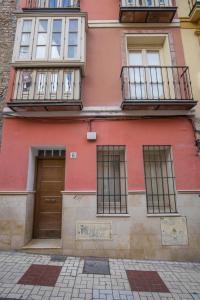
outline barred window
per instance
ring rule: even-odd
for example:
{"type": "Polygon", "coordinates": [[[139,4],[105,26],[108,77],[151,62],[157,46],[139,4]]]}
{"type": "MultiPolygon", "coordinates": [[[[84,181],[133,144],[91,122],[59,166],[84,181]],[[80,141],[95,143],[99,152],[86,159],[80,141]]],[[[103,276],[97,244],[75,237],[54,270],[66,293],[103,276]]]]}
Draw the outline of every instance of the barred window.
{"type": "Polygon", "coordinates": [[[97,214],[127,214],[127,188],[126,186],[127,182],[126,169],[125,150],[125,146],[107,146],[97,146],[97,214]]]}
{"type": "Polygon", "coordinates": [[[151,214],[168,213],[176,213],[177,211],[176,203],[175,180],[173,169],[173,162],[171,154],[171,146],[149,146],[143,146],[144,167],[145,175],[146,190],[147,204],[147,212],[151,214]]]}

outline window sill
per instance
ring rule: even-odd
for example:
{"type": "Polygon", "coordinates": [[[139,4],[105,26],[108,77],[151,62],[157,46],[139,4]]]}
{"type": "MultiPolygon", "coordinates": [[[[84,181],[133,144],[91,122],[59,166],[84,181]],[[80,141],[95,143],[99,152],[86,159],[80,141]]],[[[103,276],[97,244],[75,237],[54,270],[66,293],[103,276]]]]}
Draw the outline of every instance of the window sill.
{"type": "Polygon", "coordinates": [[[181,215],[178,213],[166,213],[164,214],[148,214],[145,216],[150,217],[176,217],[181,215]]]}
{"type": "Polygon", "coordinates": [[[130,217],[130,215],[128,214],[96,214],[96,217],[130,217]]]}

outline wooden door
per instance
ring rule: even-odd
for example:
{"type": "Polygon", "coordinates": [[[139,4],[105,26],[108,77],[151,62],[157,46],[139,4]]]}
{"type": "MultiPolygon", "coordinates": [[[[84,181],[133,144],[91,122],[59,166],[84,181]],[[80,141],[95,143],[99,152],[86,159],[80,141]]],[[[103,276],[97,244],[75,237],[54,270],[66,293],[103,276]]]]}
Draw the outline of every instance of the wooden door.
{"type": "Polygon", "coordinates": [[[49,159],[45,158],[43,159],[38,159],[37,163],[36,190],[35,214],[34,225],[34,238],[44,239],[49,238],[61,238],[61,231],[62,209],[62,198],[61,191],[64,190],[65,159],[49,159]]]}

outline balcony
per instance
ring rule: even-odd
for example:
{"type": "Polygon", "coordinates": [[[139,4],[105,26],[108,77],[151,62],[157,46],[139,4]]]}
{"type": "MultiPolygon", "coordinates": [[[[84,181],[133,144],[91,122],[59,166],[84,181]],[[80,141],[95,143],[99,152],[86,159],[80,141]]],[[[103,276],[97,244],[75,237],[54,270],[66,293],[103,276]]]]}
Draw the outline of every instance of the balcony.
{"type": "Polygon", "coordinates": [[[80,110],[82,109],[81,94],[81,74],[80,69],[69,69],[71,68],[63,69],[54,69],[20,69],[16,70],[16,74],[13,93],[11,101],[8,103],[8,107],[15,111],[69,111],[80,110]]]}
{"type": "Polygon", "coordinates": [[[57,12],[59,10],[63,11],[64,10],[76,11],[80,11],[80,4],[79,0],[26,0],[26,5],[24,9],[23,10],[40,10],[55,10],[56,8],[57,12]]]}
{"type": "Polygon", "coordinates": [[[178,67],[170,66],[147,66],[149,67],[141,66],[128,66],[122,67],[121,75],[122,91],[123,100],[122,105],[122,109],[131,110],[189,110],[198,103],[194,101],[192,91],[188,66],[182,66],[178,67]]]}
{"type": "Polygon", "coordinates": [[[172,0],[120,0],[120,14],[119,16],[120,22],[125,23],[171,23],[176,13],[177,7],[174,6],[172,0]]]}
{"type": "Polygon", "coordinates": [[[188,0],[189,5],[190,9],[190,15],[189,13],[190,21],[193,22],[198,22],[200,19],[200,0],[188,0]]]}

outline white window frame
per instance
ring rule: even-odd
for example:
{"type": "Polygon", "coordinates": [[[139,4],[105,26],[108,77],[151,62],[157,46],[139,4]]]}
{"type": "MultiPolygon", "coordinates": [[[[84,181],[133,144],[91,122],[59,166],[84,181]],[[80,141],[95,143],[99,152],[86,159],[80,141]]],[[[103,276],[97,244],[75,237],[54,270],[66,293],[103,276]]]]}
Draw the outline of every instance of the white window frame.
{"type": "Polygon", "coordinates": [[[75,61],[78,62],[82,62],[85,57],[85,22],[81,16],[73,17],[64,17],[60,16],[54,17],[48,17],[35,17],[29,18],[31,17],[20,18],[18,21],[13,57],[13,62],[18,62],[22,61],[25,62],[30,61],[35,62],[42,61],[47,62],[45,61],[56,62],[64,62],[66,61],[71,62],[75,61]],[[62,20],[61,45],[61,53],[60,58],[51,58],[51,47],[52,39],[53,21],[56,20],[62,20]],[[33,21],[32,22],[30,41],[30,52],[27,58],[25,59],[19,57],[20,46],[21,42],[23,22],[27,20],[33,21]],[[44,20],[48,21],[47,34],[47,42],[45,56],[44,58],[36,58],[37,41],[38,37],[39,21],[44,20]],[[70,20],[78,20],[77,43],[77,53],[76,57],[70,58],[68,56],[68,50],[69,42],[68,44],[69,34],[69,24],[70,20]]]}
{"type": "Polygon", "coordinates": [[[19,61],[24,61],[31,60],[32,58],[33,52],[34,34],[35,22],[35,18],[24,18],[22,19],[18,19],[17,24],[16,38],[14,50],[13,55],[13,59],[19,61]],[[26,59],[22,58],[20,58],[20,49],[21,45],[22,33],[23,25],[24,21],[32,21],[32,24],[30,38],[30,44],[29,48],[30,50],[27,58],[26,59]]]}
{"type": "Polygon", "coordinates": [[[50,24],[51,18],[45,17],[40,17],[42,18],[38,17],[40,18],[36,18],[35,29],[35,37],[33,49],[33,59],[36,61],[43,61],[48,59],[49,47],[49,40],[50,28],[50,24]],[[47,32],[47,39],[46,50],[45,57],[40,59],[41,58],[36,58],[37,44],[38,35],[39,23],[41,20],[45,20],[48,21],[47,32]]]}
{"type": "Polygon", "coordinates": [[[61,17],[53,17],[51,20],[50,27],[50,31],[49,35],[50,34],[48,39],[49,41],[49,46],[48,44],[49,52],[48,59],[51,60],[55,61],[59,61],[63,59],[64,51],[64,40],[65,24],[65,18],[61,17]],[[61,39],[61,45],[60,54],[60,58],[52,58],[51,55],[52,40],[53,30],[53,24],[54,20],[61,20],[62,22],[61,39]]]}
{"type": "Polygon", "coordinates": [[[79,17],[70,17],[66,19],[65,34],[65,48],[64,59],[66,59],[70,61],[79,60],[81,59],[81,18],[79,17]],[[77,56],[73,58],[69,58],[68,56],[69,38],[69,26],[70,20],[78,20],[78,27],[77,44],[77,56]]]}

